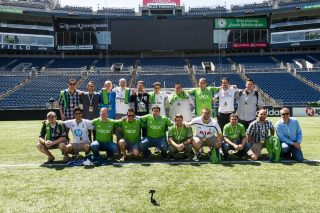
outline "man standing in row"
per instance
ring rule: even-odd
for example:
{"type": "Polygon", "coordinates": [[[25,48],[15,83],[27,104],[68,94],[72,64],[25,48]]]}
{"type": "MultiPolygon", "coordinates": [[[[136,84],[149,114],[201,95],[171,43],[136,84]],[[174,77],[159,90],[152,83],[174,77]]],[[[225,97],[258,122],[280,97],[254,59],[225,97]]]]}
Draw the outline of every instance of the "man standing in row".
{"type": "Polygon", "coordinates": [[[207,109],[212,110],[212,104],[215,93],[217,93],[219,88],[217,87],[207,87],[207,82],[205,78],[200,78],[199,81],[199,86],[198,88],[194,88],[189,91],[189,94],[195,97],[195,116],[201,116],[202,114],[202,109],[206,108],[207,109]]]}
{"type": "Polygon", "coordinates": [[[130,97],[130,88],[127,87],[127,83],[126,79],[122,78],[119,81],[119,86],[113,89],[113,93],[114,91],[116,94],[116,119],[119,119],[125,116],[127,112],[130,107],[129,105],[130,97]]]}
{"type": "MultiPolygon", "coordinates": [[[[83,118],[85,119],[92,120],[95,118],[99,117],[99,112],[100,94],[97,92],[95,92],[95,85],[93,81],[89,81],[87,85],[87,92],[82,93],[80,97],[80,102],[82,106],[83,112],[83,118]]],[[[91,142],[92,140],[92,136],[94,136],[95,135],[92,130],[89,130],[89,138],[91,142]]]]}
{"type": "Polygon", "coordinates": [[[234,109],[234,105],[235,95],[237,91],[237,90],[234,86],[230,87],[228,78],[224,77],[221,81],[221,87],[220,87],[218,92],[215,96],[214,100],[219,100],[219,104],[218,111],[217,120],[219,125],[222,130],[226,124],[229,123],[229,116],[235,111],[234,109]]]}
{"type": "Polygon", "coordinates": [[[161,83],[159,82],[155,82],[153,85],[154,89],[155,90],[148,93],[150,98],[150,102],[151,106],[150,107],[156,106],[160,107],[160,114],[167,117],[166,112],[166,110],[168,106],[168,94],[162,91],[161,90],[161,83]]]}
{"type": "Polygon", "coordinates": [[[113,88],[112,82],[108,80],[104,83],[104,87],[101,91],[101,103],[100,108],[107,108],[108,112],[108,117],[112,119],[115,119],[116,113],[116,93],[112,91],[112,86],[113,88]]]}
{"type": "Polygon", "coordinates": [[[68,89],[63,90],[60,92],[59,107],[60,114],[63,121],[73,119],[74,117],[73,113],[75,108],[79,107],[80,99],[80,91],[76,89],[76,85],[77,81],[74,79],[72,78],[68,80],[68,89]]]}
{"type": "Polygon", "coordinates": [[[249,79],[246,82],[246,89],[243,90],[238,93],[238,105],[237,114],[239,117],[239,123],[243,124],[246,129],[247,129],[250,123],[256,119],[256,113],[258,108],[259,110],[263,108],[264,102],[262,101],[261,94],[256,90],[255,89],[255,84],[253,80],[249,79]]]}
{"type": "Polygon", "coordinates": [[[169,102],[170,106],[169,111],[169,118],[173,121],[176,115],[176,114],[180,114],[184,117],[184,121],[190,121],[193,117],[194,102],[193,100],[187,92],[183,90],[182,85],[182,83],[176,83],[175,86],[175,90],[169,97],[169,102]]]}

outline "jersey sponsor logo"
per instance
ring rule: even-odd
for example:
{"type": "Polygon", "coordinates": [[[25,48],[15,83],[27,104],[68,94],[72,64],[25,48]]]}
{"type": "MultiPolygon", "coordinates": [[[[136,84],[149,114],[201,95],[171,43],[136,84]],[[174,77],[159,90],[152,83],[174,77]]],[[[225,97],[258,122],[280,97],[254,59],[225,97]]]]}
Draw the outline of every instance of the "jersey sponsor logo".
{"type": "Polygon", "coordinates": [[[125,130],[126,133],[131,134],[135,134],[136,132],[136,130],[125,130]]]}
{"type": "Polygon", "coordinates": [[[111,133],[111,130],[103,129],[98,129],[97,131],[98,133],[107,134],[111,133]]]}
{"type": "Polygon", "coordinates": [[[156,130],[161,130],[161,127],[159,126],[154,125],[150,125],[150,128],[156,130]]]}
{"type": "Polygon", "coordinates": [[[74,135],[78,137],[82,137],[83,133],[81,129],[75,129],[74,131],[74,135]]]}
{"type": "Polygon", "coordinates": [[[199,133],[200,134],[206,136],[207,135],[211,135],[212,134],[211,130],[206,130],[208,131],[204,130],[200,130],[199,133]]]}

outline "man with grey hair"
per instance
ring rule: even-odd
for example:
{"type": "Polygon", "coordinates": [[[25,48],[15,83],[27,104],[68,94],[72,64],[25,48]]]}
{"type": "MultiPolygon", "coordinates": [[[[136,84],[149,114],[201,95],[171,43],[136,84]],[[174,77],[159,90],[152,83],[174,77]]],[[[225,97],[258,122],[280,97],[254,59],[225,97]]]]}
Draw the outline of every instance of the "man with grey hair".
{"type": "Polygon", "coordinates": [[[280,139],[282,150],[282,154],[286,155],[291,158],[291,154],[294,159],[299,162],[303,162],[303,154],[301,149],[302,135],[302,131],[299,124],[298,120],[294,118],[290,117],[290,109],[285,107],[280,110],[281,118],[276,124],[276,133],[279,139],[280,139]]]}
{"type": "Polygon", "coordinates": [[[114,92],[116,93],[116,119],[119,119],[126,115],[127,112],[130,107],[129,105],[130,103],[130,88],[127,87],[127,82],[125,78],[121,78],[120,80],[119,78],[119,86],[114,88],[113,91],[114,92]]]}
{"type": "Polygon", "coordinates": [[[113,84],[112,83],[110,80],[106,80],[108,81],[105,81],[104,86],[100,92],[101,98],[100,104],[100,108],[107,108],[109,116],[109,118],[114,119],[115,119],[116,109],[116,102],[115,104],[116,98],[116,93],[112,91],[113,84]]]}

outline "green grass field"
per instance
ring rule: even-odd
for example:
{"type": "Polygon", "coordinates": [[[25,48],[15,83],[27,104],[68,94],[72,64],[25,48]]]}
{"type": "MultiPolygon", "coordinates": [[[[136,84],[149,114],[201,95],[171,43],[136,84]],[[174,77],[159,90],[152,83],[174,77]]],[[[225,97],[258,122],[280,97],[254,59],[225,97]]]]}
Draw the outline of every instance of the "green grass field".
{"type": "MultiPolygon", "coordinates": [[[[298,164],[294,163],[285,163],[249,162],[245,164],[231,163],[218,165],[210,164],[177,165],[161,164],[121,164],[98,167],[44,167],[38,166],[47,158],[36,150],[36,144],[41,126],[40,121],[21,121],[17,122],[0,122],[0,212],[291,212],[320,212],[320,164],[316,162],[298,164]],[[156,207],[150,203],[149,189],[156,189],[155,197],[160,205],[156,207]]],[[[304,157],[309,160],[320,160],[319,134],[320,118],[299,118],[304,133],[303,142],[304,157]]],[[[59,151],[54,151],[57,159],[61,158],[59,151]]],[[[272,117],[272,122],[278,119],[272,117]]]]}

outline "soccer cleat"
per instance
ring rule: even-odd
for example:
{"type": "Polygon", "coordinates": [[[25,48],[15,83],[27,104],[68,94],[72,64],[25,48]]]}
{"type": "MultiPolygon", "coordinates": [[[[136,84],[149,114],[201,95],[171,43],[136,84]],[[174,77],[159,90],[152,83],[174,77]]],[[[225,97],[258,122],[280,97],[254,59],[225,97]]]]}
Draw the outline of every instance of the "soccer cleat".
{"type": "Polygon", "coordinates": [[[175,159],[173,155],[170,155],[169,157],[169,161],[174,161],[175,159]]]}

